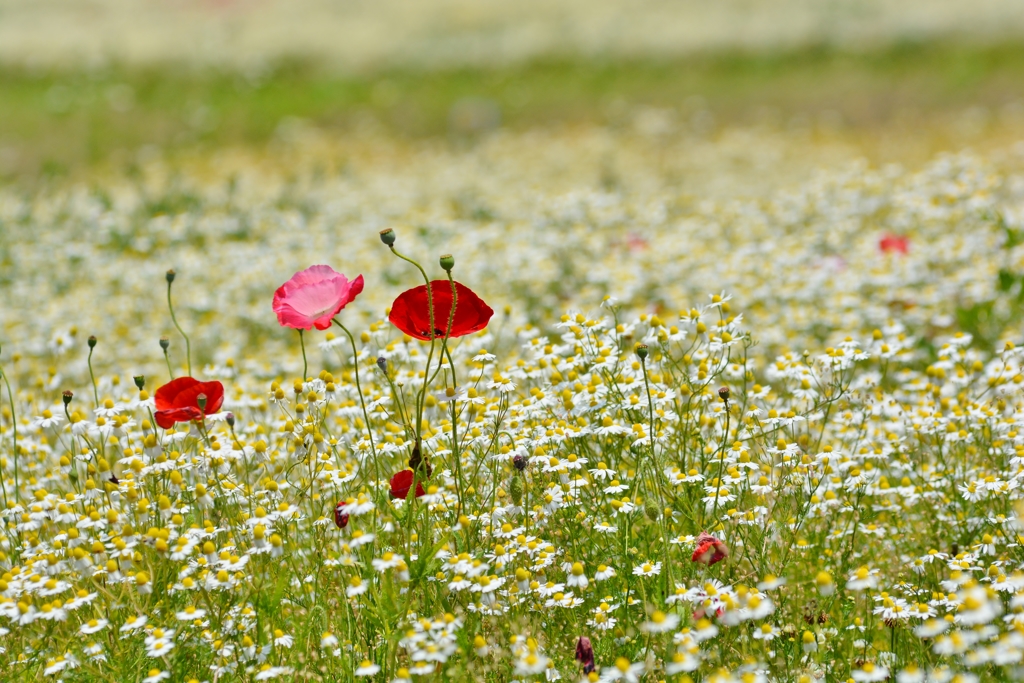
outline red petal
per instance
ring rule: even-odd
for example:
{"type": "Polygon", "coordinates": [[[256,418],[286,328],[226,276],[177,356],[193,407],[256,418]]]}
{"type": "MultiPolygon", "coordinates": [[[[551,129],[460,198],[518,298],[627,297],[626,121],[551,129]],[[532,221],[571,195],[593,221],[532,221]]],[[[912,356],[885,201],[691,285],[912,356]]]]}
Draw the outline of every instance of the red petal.
{"type": "Polygon", "coordinates": [[[189,406],[155,412],[154,416],[158,425],[164,429],[170,429],[175,424],[179,422],[186,422],[200,418],[204,415],[197,407],[189,406]]]}
{"type": "Polygon", "coordinates": [[[155,404],[158,411],[171,409],[178,406],[175,405],[175,398],[182,392],[196,385],[199,381],[191,377],[186,376],[175,379],[164,385],[158,388],[155,394],[155,404]]]}
{"type": "Polygon", "coordinates": [[[336,506],[334,513],[335,524],[340,528],[347,526],[349,519],[349,515],[343,513],[346,506],[346,504],[342,502],[336,506]]]}
{"type": "MultiPolygon", "coordinates": [[[[414,474],[412,470],[406,469],[395,474],[390,481],[390,493],[393,498],[400,499],[407,499],[412,484],[414,474]]],[[[416,489],[416,497],[420,497],[426,494],[421,483],[417,482],[416,489]]]]}
{"type": "MultiPolygon", "coordinates": [[[[405,334],[421,340],[444,337],[451,316],[452,300],[451,283],[446,280],[435,280],[430,283],[430,298],[433,302],[434,314],[434,329],[430,330],[430,315],[426,284],[413,288],[399,295],[393,303],[389,320],[405,334]]],[[[471,290],[460,283],[455,282],[457,300],[449,337],[458,337],[485,329],[494,311],[471,290]]]]}

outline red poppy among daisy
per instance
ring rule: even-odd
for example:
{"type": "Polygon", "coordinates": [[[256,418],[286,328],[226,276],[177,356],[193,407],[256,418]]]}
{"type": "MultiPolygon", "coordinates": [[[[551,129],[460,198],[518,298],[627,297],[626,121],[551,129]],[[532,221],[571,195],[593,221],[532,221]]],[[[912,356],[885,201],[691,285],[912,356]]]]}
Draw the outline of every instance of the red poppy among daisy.
{"type": "Polygon", "coordinates": [[[158,425],[164,429],[170,429],[175,423],[195,420],[219,411],[223,403],[224,393],[223,385],[218,381],[202,382],[192,377],[185,376],[175,379],[157,389],[155,396],[156,411],[154,416],[158,425]]]}
{"type": "MultiPolygon", "coordinates": [[[[426,284],[403,292],[397,297],[392,305],[389,320],[404,333],[416,339],[425,340],[445,337],[451,315],[452,301],[451,283],[446,280],[431,281],[430,290],[434,311],[434,326],[431,330],[426,284]]],[[[470,334],[485,329],[494,311],[471,290],[457,281],[455,285],[457,297],[454,315],[448,336],[453,338],[470,334]]]]}

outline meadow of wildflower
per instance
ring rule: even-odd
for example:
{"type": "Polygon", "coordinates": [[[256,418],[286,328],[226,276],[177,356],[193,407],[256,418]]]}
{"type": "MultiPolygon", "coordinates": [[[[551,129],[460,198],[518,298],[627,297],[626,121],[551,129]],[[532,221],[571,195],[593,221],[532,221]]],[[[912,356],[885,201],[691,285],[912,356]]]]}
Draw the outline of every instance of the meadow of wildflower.
{"type": "MultiPolygon", "coordinates": [[[[432,70],[340,75],[302,64],[255,72],[245,52],[210,71],[183,72],[151,64],[188,43],[123,42],[118,65],[82,71],[53,66],[83,45],[120,35],[104,1],[52,34],[9,28],[34,17],[31,5],[0,2],[14,23],[0,29],[0,330],[0,681],[585,681],[970,683],[1024,678],[1024,121],[1020,47],[1011,42],[894,46],[863,54],[813,49],[777,55],[732,54],[670,61],[515,63],[553,50],[511,9],[451,2],[445,11],[512,46],[485,69],[436,70],[452,56],[416,13],[404,20],[428,45],[335,48],[367,59],[420,60],[432,70]]],[[[1002,42],[1020,17],[996,0],[978,4],[969,23],[957,3],[935,3],[931,16],[912,2],[898,19],[880,4],[839,37],[929,35],[963,21],[972,37],[1003,17],[1002,42]]],[[[642,49],[605,25],[626,10],[600,1],[572,39],[616,58],[642,49]]],[[[793,0],[760,43],[812,42],[823,7],[793,0]]],[[[667,23],[644,50],[659,56],[691,29],[667,23]]],[[[697,4],[639,3],[644,24],[697,4]]],[[[238,46],[272,24],[246,14],[238,23],[238,46]]],[[[132,12],[168,13],[162,5],[138,5],[132,12]]],[[[262,59],[290,44],[275,37],[262,59]]],[[[314,53],[323,26],[306,35],[314,53]]]]}

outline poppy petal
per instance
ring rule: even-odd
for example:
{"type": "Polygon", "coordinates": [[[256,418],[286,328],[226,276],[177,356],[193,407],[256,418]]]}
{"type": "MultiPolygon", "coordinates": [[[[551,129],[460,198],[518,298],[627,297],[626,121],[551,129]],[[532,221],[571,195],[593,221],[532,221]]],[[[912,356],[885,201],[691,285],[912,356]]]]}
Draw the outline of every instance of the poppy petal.
{"type": "Polygon", "coordinates": [[[449,317],[453,318],[448,337],[459,337],[477,332],[485,328],[493,314],[493,310],[469,288],[459,282],[454,283],[457,296],[453,317],[451,283],[446,280],[435,280],[430,283],[430,299],[433,303],[434,315],[433,330],[430,324],[430,308],[428,304],[427,285],[422,285],[408,290],[399,295],[392,304],[389,320],[404,333],[414,338],[425,340],[444,337],[448,326],[449,317]]]}

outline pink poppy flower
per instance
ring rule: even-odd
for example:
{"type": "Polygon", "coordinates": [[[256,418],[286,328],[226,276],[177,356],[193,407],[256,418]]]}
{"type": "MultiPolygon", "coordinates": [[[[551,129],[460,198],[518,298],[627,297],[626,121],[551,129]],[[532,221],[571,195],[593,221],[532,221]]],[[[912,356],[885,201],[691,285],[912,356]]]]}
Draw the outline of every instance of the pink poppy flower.
{"type": "Polygon", "coordinates": [[[295,274],[291,279],[276,290],[273,299],[273,308],[282,326],[305,330],[313,328],[324,330],[330,327],[331,319],[358,295],[363,290],[363,279],[361,275],[350,281],[342,274],[325,265],[315,265],[295,274]]]}

